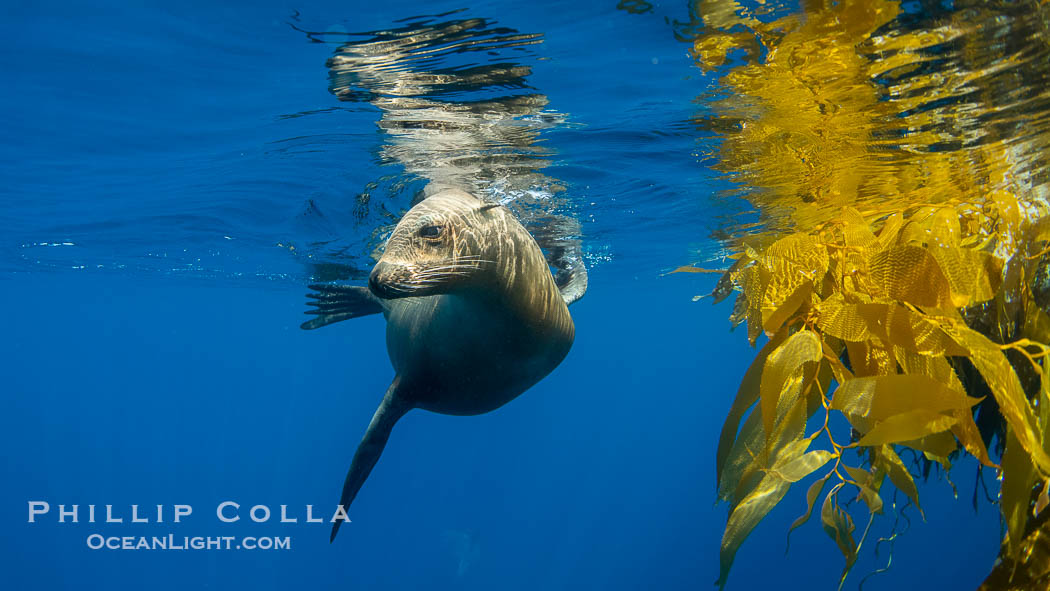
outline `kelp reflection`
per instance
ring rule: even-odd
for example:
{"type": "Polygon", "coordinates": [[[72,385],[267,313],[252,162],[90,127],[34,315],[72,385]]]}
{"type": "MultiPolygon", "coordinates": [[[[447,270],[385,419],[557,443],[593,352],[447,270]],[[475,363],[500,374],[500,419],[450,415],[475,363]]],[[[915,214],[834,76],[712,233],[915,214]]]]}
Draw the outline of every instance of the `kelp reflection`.
{"type": "Polygon", "coordinates": [[[794,483],[812,474],[822,476],[809,487],[807,511],[792,527],[806,522],[824,490],[820,520],[846,558],[843,580],[864,541],[844,505],[848,495],[861,499],[873,517],[883,511],[881,488],[887,478],[918,506],[917,488],[898,451],[907,447],[948,470],[960,447],[1002,473],[1001,510],[1007,526],[1000,567],[987,582],[991,589],[1045,585],[1050,555],[1041,539],[1050,482],[1050,317],[1047,313],[1050,177],[1050,6],[1045,2],[896,3],[884,0],[804,1],[798,14],[768,3],[755,13],[731,1],[705,1],[693,7],[703,27],[693,27],[693,52],[700,67],[721,73],[722,95],[710,98],[700,120],[718,131],[718,168],[734,180],[761,217],[758,224],[741,224],[732,230],[735,261],[713,294],[719,300],[738,290],[733,320],[747,323],[749,338],[770,337],[745,376],[722,433],[718,451],[719,498],[730,503],[730,516],[722,542],[722,585],[742,541],[794,483]],[[832,416],[845,416],[853,433],[834,430],[832,416]],[[986,451],[994,436],[1006,446],[1001,458],[986,451]],[[999,419],[975,424],[974,406],[999,419]],[[727,59],[742,59],[744,64],[726,69],[727,59]]]}
{"type": "Polygon", "coordinates": [[[700,65],[713,68],[738,47],[745,55],[766,54],[728,72],[722,80],[731,97],[710,103],[711,116],[737,124],[738,132],[724,134],[720,168],[739,181],[771,230],[808,229],[833,217],[837,208],[847,204],[865,214],[881,217],[891,204],[901,209],[915,204],[967,201],[999,189],[1015,193],[1027,204],[1046,201],[1050,90],[1050,47],[1047,43],[1045,4],[1038,10],[1024,3],[994,10],[983,5],[925,17],[901,13],[897,2],[804,3],[806,12],[763,23],[752,17],[732,19],[723,10],[715,12],[719,26],[708,28],[693,46],[700,65]],[[721,35],[719,28],[733,28],[733,32],[721,35]]]}

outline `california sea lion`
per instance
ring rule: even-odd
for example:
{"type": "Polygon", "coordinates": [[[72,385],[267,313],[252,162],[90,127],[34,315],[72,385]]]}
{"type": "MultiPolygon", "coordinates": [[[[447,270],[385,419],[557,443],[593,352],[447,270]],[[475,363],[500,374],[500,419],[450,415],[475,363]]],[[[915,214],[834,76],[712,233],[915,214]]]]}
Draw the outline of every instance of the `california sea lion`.
{"type": "MultiPolygon", "coordinates": [[[[443,189],[414,205],[398,223],[369,279],[369,287],[313,285],[317,318],[302,325],[306,330],[358,316],[382,312],[387,320],[387,347],[396,374],[355,453],[344,484],[339,505],[346,511],[381,454],[395,422],[413,407],[450,415],[474,415],[493,411],[519,395],[552,371],[568,353],[574,338],[574,325],[566,305],[581,297],[586,287],[586,274],[575,274],[560,290],[536,241],[506,208],[457,189],[443,189]]],[[[330,536],[333,541],[342,521],[336,520],[330,536]]]]}

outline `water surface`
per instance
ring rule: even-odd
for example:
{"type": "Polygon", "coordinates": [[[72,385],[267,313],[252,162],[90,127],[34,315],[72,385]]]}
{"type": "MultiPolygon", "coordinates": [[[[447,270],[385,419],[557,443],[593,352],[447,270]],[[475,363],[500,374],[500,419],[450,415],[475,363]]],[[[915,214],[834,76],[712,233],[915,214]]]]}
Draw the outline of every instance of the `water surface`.
{"type": "MultiPolygon", "coordinates": [[[[705,32],[698,7],[683,3],[319,3],[311,5],[144,2],[132,5],[18,4],[4,22],[0,62],[8,80],[0,162],[0,281],[6,338],[0,346],[8,412],[3,413],[5,542],[14,588],[255,586],[261,588],[694,589],[715,581],[726,509],[715,506],[713,455],[717,433],[753,351],[728,325],[729,308],[691,300],[712,287],[712,277],[661,274],[689,261],[721,267],[727,230],[760,219],[740,197],[778,184],[783,168],[752,169],[717,152],[738,122],[716,106],[736,92],[724,77],[762,55],[734,49],[726,62],[702,69],[693,42],[705,32]],[[558,234],[579,240],[592,277],[588,296],[573,308],[578,341],[560,369],[509,406],[479,418],[413,413],[402,420],[336,544],[328,545],[326,526],[217,524],[210,513],[221,500],[296,506],[333,504],[354,447],[391,377],[380,318],[367,318],[309,333],[298,330],[308,281],[361,278],[388,229],[428,182],[464,182],[513,208],[538,234],[565,218],[579,223],[558,234]],[[197,518],[175,530],[186,535],[291,535],[294,548],[279,552],[134,552],[89,550],[86,535],[154,535],[157,525],[27,524],[24,505],[37,498],[67,504],[193,503],[197,518]]],[[[976,464],[959,462],[952,487],[935,473],[924,487],[926,523],[912,513],[907,533],[895,541],[892,571],[867,580],[864,589],[977,586],[997,552],[999,523],[994,505],[971,506],[976,464]]],[[[804,508],[803,498],[788,498],[739,553],[730,588],[829,588],[837,582],[841,556],[815,523],[794,533],[790,553],[783,555],[783,531],[804,508]]],[[[1031,138],[1002,123],[981,137],[963,128],[955,144],[925,147],[941,153],[1031,138]]],[[[952,133],[937,113],[969,104],[958,98],[884,118],[900,128],[921,111],[932,132],[952,133]]],[[[864,551],[854,571],[862,576],[886,564],[886,547],[864,551]]],[[[899,153],[916,150],[886,123],[881,141],[899,153]]],[[[797,9],[785,4],[757,14],[768,21],[797,9]]],[[[879,83],[895,89],[913,79],[901,73],[879,83]]]]}

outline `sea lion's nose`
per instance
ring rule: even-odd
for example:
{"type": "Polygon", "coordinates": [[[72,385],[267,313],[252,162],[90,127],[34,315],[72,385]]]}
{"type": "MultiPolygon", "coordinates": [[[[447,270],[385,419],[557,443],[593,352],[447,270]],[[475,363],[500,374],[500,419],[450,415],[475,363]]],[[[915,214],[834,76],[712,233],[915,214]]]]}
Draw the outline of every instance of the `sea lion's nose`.
{"type": "Polygon", "coordinates": [[[378,262],[369,275],[368,286],[373,295],[380,298],[387,298],[389,295],[384,283],[384,277],[389,274],[389,264],[384,262],[378,262]]]}

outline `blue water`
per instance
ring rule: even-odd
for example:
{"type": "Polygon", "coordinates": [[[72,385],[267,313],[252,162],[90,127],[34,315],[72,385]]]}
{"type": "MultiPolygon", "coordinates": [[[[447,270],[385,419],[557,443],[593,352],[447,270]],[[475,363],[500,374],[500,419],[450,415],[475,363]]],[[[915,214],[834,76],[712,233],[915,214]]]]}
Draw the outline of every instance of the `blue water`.
{"type": "MultiPolygon", "coordinates": [[[[695,67],[673,33],[673,22],[689,18],[687,3],[664,3],[638,15],[605,3],[262,3],[138,3],[108,5],[8,3],[3,23],[0,168],[0,308],[3,312],[0,507],[5,589],[339,588],[346,589],[707,589],[718,576],[718,549],[727,508],[715,505],[714,450],[719,428],[753,352],[742,333],[728,331],[729,306],[690,301],[712,287],[711,276],[662,275],[678,265],[717,257],[711,230],[744,207],[715,198],[727,186],[703,165],[694,99],[715,84],[695,67]],[[408,205],[415,183],[400,164],[381,158],[380,110],[368,102],[341,103],[329,91],[325,62],[348,33],[392,28],[402,18],[463,9],[455,18],[478,17],[544,38],[522,55],[532,68],[527,80],[565,120],[540,133],[549,163],[542,173],[564,185],[567,209],[580,219],[591,282],[587,297],[572,307],[578,339],[556,372],[504,408],[480,417],[452,417],[417,411],[404,418],[350,511],[352,521],[330,545],[327,524],[303,524],[306,504],[330,513],[355,446],[391,377],[380,317],[368,317],[310,332],[300,331],[306,284],[317,277],[317,261],[360,267],[374,243],[372,231],[408,205]],[[290,550],[94,550],[86,542],[93,533],[108,536],[288,536],[290,550]],[[125,524],[57,522],[57,505],[112,505],[125,524]],[[252,523],[247,510],[255,504],[288,508],[299,523],[252,523]],[[371,182],[382,205],[353,222],[350,204],[371,182]],[[165,505],[164,523],[130,524],[130,505],[165,505]],[[223,500],[241,503],[240,522],[221,523],[214,511],[223,500]],[[31,501],[48,501],[51,513],[29,524],[26,509],[31,501]],[[194,513],[179,524],[169,522],[173,504],[191,504],[194,513]]],[[[999,524],[994,505],[970,506],[976,465],[964,459],[952,474],[959,494],[935,475],[921,490],[927,522],[911,511],[911,527],[895,544],[892,570],[866,581],[864,589],[972,588],[987,573],[996,554],[999,524]]],[[[800,489],[792,492],[743,546],[730,579],[730,588],[835,588],[842,558],[815,520],[795,533],[786,556],[783,533],[805,506],[800,489]]],[[[846,588],[887,560],[868,545],[846,588]]],[[[888,535],[893,518],[883,517],[872,532],[888,535]]]]}

